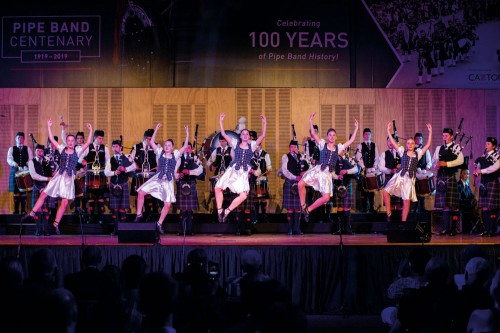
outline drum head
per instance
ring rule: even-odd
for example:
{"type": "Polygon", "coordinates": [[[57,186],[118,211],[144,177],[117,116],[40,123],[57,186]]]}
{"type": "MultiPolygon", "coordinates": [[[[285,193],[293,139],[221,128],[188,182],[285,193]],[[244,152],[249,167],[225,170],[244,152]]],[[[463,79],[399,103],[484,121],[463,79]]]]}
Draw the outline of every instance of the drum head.
{"type": "MultiPolygon", "coordinates": [[[[206,138],[204,140],[202,144],[202,151],[207,161],[212,153],[216,148],[221,146],[220,143],[221,133],[219,132],[214,132],[206,138]]],[[[229,137],[239,139],[239,135],[235,132],[230,130],[226,130],[225,132],[229,137]]],[[[229,146],[229,141],[228,144],[229,146]]]]}

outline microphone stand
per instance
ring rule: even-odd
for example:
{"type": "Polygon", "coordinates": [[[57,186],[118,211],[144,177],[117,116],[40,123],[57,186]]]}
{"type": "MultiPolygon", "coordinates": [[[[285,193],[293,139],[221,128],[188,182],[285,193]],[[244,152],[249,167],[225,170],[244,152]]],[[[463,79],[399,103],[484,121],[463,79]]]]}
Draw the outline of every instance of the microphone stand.
{"type": "Polygon", "coordinates": [[[78,213],[79,219],[80,229],[82,241],[82,252],[85,247],[85,245],[86,239],[84,234],[83,227],[84,214],[83,210],[79,207],[76,208],[76,209],[78,213]]]}
{"type": "Polygon", "coordinates": [[[19,232],[18,244],[17,253],[17,259],[20,259],[21,254],[22,240],[23,223],[23,219],[22,218],[20,219],[19,232]]]}

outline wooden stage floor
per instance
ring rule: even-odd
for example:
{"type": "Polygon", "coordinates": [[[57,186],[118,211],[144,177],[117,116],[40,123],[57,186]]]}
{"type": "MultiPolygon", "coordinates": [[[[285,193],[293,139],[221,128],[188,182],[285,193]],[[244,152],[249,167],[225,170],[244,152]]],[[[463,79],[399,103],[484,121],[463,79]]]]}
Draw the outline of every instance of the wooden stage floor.
{"type": "MultiPolygon", "coordinates": [[[[340,246],[340,235],[322,234],[310,234],[289,236],[284,234],[255,234],[248,236],[239,236],[228,234],[200,234],[185,237],[174,234],[166,234],[161,236],[159,245],[164,246],[278,246],[340,246]]],[[[83,237],[79,235],[54,235],[50,236],[18,235],[0,235],[0,246],[10,245],[38,246],[48,245],[61,246],[69,246],[94,245],[105,246],[154,245],[146,243],[120,243],[117,236],[103,235],[88,235],[83,237]]],[[[466,234],[454,236],[441,236],[433,235],[431,241],[425,244],[430,246],[451,245],[463,246],[469,244],[491,245],[500,244],[500,236],[492,237],[484,237],[466,234]]],[[[413,246],[420,243],[388,242],[386,235],[380,234],[342,235],[342,246],[396,246],[409,245],[413,246]]]]}

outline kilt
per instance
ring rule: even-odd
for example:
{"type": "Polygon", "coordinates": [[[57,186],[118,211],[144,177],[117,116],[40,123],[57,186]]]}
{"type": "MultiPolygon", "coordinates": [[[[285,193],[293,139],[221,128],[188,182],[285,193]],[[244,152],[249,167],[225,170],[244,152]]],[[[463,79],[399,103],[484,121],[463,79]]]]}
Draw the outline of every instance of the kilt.
{"type": "Polygon", "coordinates": [[[459,209],[458,186],[455,176],[454,175],[450,177],[447,176],[437,177],[436,182],[436,188],[440,179],[446,183],[446,191],[442,192],[436,189],[434,208],[444,208],[446,207],[459,209]]]}
{"type": "Polygon", "coordinates": [[[282,207],[286,209],[299,209],[301,208],[300,203],[300,199],[298,194],[296,195],[292,194],[292,185],[294,184],[298,184],[298,181],[296,180],[285,179],[285,181],[283,185],[283,192],[282,207]]]}
{"type": "Polygon", "coordinates": [[[494,180],[489,182],[483,185],[486,187],[486,195],[484,196],[479,195],[478,207],[483,208],[487,208],[491,210],[500,208],[500,184],[497,178],[494,180]]]}
{"type": "Polygon", "coordinates": [[[179,180],[177,183],[177,191],[176,195],[177,203],[177,207],[181,210],[199,210],[198,195],[196,181],[194,180],[187,181],[179,180]],[[190,184],[190,195],[183,195],[181,189],[183,184],[190,184]]]}
{"type": "MultiPolygon", "coordinates": [[[[42,185],[45,186],[40,188],[35,184],[33,185],[32,194],[32,207],[30,208],[33,208],[39,197],[44,188],[45,188],[46,184],[42,185]]],[[[42,206],[42,208],[48,208],[49,200],[52,197],[46,197],[42,206]]]]}
{"type": "Polygon", "coordinates": [[[335,187],[334,191],[333,202],[336,207],[343,207],[352,208],[354,203],[353,196],[353,192],[352,179],[349,179],[347,182],[343,182],[344,185],[346,189],[346,196],[343,198],[339,198],[337,195],[338,191],[338,187],[343,184],[338,181],[335,181],[335,187]],[[339,186],[337,186],[337,182],[339,182],[338,184],[339,186]]]}
{"type": "Polygon", "coordinates": [[[17,167],[15,168],[13,168],[11,167],[9,178],[8,190],[9,192],[20,193],[17,185],[15,179],[15,175],[18,169],[17,167]]]}
{"type": "Polygon", "coordinates": [[[113,183],[110,183],[110,187],[109,206],[112,209],[129,209],[130,207],[129,189],[128,180],[127,182],[121,183],[122,188],[121,195],[117,196],[114,195],[112,189],[113,183]]]}

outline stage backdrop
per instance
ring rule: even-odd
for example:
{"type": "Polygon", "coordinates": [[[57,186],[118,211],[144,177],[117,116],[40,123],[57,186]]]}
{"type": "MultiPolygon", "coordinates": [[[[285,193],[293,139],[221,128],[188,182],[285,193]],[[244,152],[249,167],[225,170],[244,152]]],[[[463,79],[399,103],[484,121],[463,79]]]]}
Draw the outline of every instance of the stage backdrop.
{"type": "Polygon", "coordinates": [[[248,2],[205,0],[171,1],[156,0],[132,1],[121,0],[49,1],[26,0],[20,5],[10,2],[0,4],[2,41],[0,63],[1,87],[278,87],[358,88],[416,87],[420,66],[424,75],[422,88],[500,88],[497,48],[498,12],[491,8],[473,10],[465,5],[446,4],[435,9],[430,3],[421,7],[418,1],[407,3],[403,9],[397,1],[332,1],[314,0],[294,2],[266,0],[248,2]],[[427,83],[427,69],[445,60],[446,73],[434,75],[427,83]],[[418,38],[422,30],[432,49],[430,58],[422,57],[425,50],[418,38]],[[440,55],[438,37],[447,39],[446,52],[440,55]],[[437,27],[442,27],[444,34],[436,36],[437,27]],[[450,67],[452,58],[458,60],[454,67],[450,67]]]}

